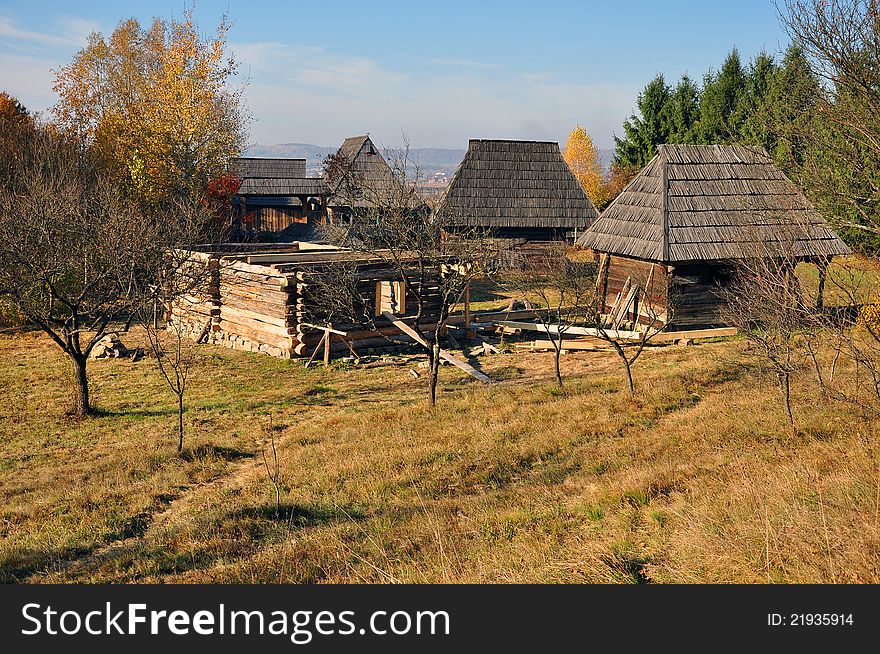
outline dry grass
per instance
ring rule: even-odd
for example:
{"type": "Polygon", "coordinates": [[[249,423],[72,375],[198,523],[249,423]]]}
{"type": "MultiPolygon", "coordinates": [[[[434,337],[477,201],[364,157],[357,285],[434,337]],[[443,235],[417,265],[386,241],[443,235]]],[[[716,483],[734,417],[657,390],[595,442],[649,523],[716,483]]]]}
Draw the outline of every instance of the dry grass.
{"type": "Polygon", "coordinates": [[[504,354],[480,362],[499,383],[485,388],[451,367],[441,371],[442,394],[435,412],[425,407],[423,381],[413,379],[407,368],[304,370],[300,364],[204,346],[189,399],[187,448],[181,458],[174,451],[174,402],[150,360],[94,362],[90,371],[101,416],[75,423],[64,417],[66,363],[45,337],[27,334],[0,337],[0,494],[0,581],[157,582],[878,582],[880,428],[845,407],[821,401],[807,371],[795,380],[796,416],[804,428],[798,439],[789,436],[773,385],[758,375],[740,340],[647,350],[635,369],[639,398],[630,401],[614,354],[581,353],[564,356],[565,390],[554,388],[551,354],[504,354]],[[284,489],[280,513],[260,454],[272,414],[284,489]]]}

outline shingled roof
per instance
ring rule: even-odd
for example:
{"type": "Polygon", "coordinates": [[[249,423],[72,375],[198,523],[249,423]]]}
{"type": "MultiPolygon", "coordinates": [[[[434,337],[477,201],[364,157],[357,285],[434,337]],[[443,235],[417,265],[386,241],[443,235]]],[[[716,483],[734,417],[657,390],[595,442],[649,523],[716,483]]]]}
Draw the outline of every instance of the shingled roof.
{"type": "Polygon", "coordinates": [[[393,172],[379,150],[367,134],[346,138],[337,152],[338,162],[345,173],[332,180],[325,170],[325,179],[335,193],[331,203],[359,206],[371,206],[382,203],[382,199],[388,195],[393,185],[393,172]]]}
{"type": "Polygon", "coordinates": [[[439,212],[447,224],[490,227],[531,227],[585,229],[599,215],[560,153],[558,142],[471,139],[467,153],[452,179],[439,212]]]}
{"type": "Polygon", "coordinates": [[[666,263],[740,259],[753,257],[779,247],[797,258],[830,257],[851,252],[799,190],[774,164],[766,151],[761,148],[734,145],[660,145],[656,155],[579,239],[577,244],[601,252],[666,263]]]}
{"type": "Polygon", "coordinates": [[[244,178],[238,191],[238,195],[266,195],[289,196],[316,196],[327,195],[331,192],[325,181],[321,178],[313,178],[302,177],[298,178],[244,178]]]}
{"type": "Polygon", "coordinates": [[[238,157],[230,159],[229,166],[230,171],[240,178],[269,178],[273,179],[296,178],[306,178],[306,159],[278,158],[238,157]]]}

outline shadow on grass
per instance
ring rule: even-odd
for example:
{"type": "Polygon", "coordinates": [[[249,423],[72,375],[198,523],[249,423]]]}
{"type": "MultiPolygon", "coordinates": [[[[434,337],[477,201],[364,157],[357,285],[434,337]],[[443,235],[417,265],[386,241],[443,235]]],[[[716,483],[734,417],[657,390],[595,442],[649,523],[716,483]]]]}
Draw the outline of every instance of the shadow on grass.
{"type": "Polygon", "coordinates": [[[295,504],[281,504],[278,508],[274,504],[246,507],[226,514],[226,519],[237,520],[252,520],[282,523],[301,528],[316,526],[337,522],[355,522],[365,519],[365,514],[361,508],[353,505],[339,506],[303,505],[295,504]]]}
{"type": "Polygon", "coordinates": [[[69,546],[57,549],[22,551],[0,562],[0,583],[4,584],[21,583],[26,581],[34,575],[54,570],[69,562],[89,555],[99,548],[101,544],[95,544],[91,546],[69,546]]]}
{"type": "Polygon", "coordinates": [[[202,461],[209,459],[218,459],[226,461],[233,461],[255,457],[255,453],[235,448],[208,444],[204,444],[191,448],[185,448],[180,457],[184,460],[189,462],[202,461]]]}

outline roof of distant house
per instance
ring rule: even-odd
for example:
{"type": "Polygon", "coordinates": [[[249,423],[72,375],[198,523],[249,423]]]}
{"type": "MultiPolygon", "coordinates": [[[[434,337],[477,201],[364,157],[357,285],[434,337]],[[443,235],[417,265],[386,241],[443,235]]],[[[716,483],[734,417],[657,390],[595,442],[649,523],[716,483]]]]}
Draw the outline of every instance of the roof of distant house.
{"type": "Polygon", "coordinates": [[[587,228],[599,214],[562,156],[558,143],[538,141],[471,139],[467,153],[451,181],[440,210],[446,224],[490,227],[587,228]]]}

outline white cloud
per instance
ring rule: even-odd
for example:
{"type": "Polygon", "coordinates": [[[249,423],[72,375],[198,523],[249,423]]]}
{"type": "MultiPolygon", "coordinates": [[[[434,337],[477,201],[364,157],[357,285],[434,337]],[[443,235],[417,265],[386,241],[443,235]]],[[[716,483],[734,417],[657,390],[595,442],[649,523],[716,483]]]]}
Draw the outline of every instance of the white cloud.
{"type": "Polygon", "coordinates": [[[12,16],[8,14],[0,14],[0,35],[3,39],[2,44],[20,48],[27,44],[41,47],[52,46],[70,46],[81,47],[85,42],[88,34],[99,29],[98,23],[74,16],[64,16],[56,17],[53,23],[54,29],[47,31],[28,30],[20,27],[12,16]]]}
{"type": "Polygon", "coordinates": [[[251,80],[245,94],[249,107],[256,120],[252,127],[252,143],[307,142],[333,146],[346,136],[369,131],[384,145],[398,145],[403,131],[414,146],[465,147],[468,138],[518,138],[562,140],[577,122],[587,127],[600,147],[610,146],[611,134],[628,114],[637,90],[621,84],[578,84],[561,80],[553,73],[539,72],[516,74],[496,66],[449,64],[441,73],[427,61],[421,62],[422,70],[407,72],[392,70],[369,58],[339,55],[320,47],[292,46],[271,42],[233,44],[236,57],[251,80]]]}

